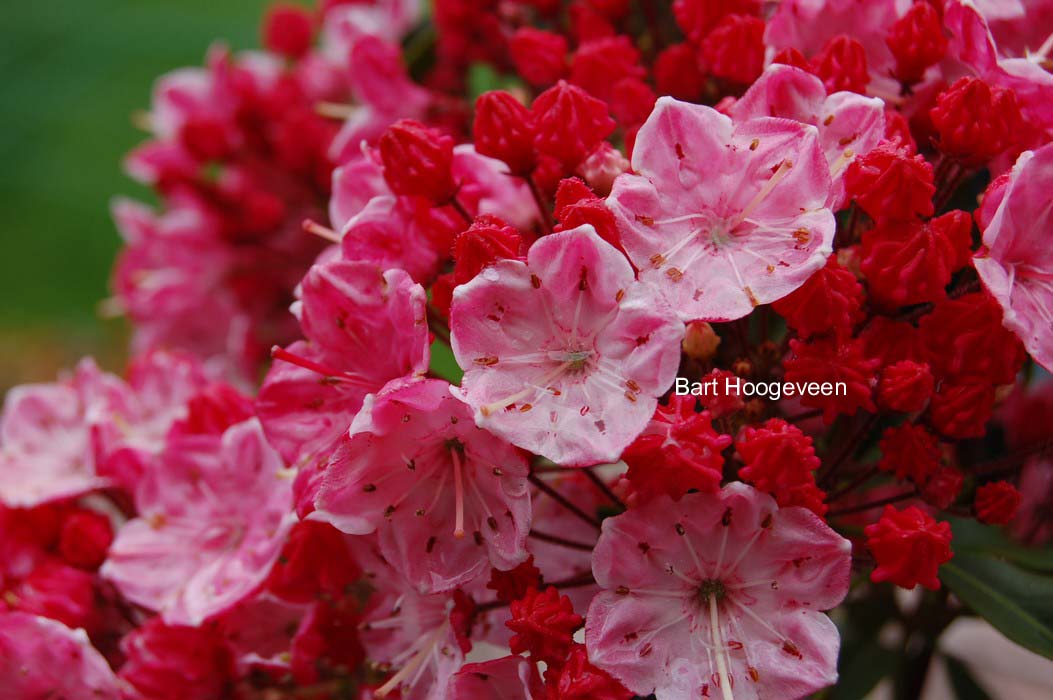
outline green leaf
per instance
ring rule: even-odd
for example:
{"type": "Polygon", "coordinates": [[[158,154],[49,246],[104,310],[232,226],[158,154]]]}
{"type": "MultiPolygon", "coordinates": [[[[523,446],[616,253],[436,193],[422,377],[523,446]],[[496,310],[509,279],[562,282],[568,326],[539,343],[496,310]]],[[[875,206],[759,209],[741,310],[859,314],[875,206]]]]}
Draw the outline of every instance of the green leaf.
{"type": "Polygon", "coordinates": [[[974,677],[965,664],[952,656],[943,656],[949,678],[957,700],[991,700],[991,696],[987,692],[974,677]]]}
{"type": "Polygon", "coordinates": [[[429,368],[432,374],[446,380],[455,385],[459,385],[464,372],[458,365],[449,346],[437,338],[432,344],[430,349],[431,357],[429,368]]]}
{"type": "Polygon", "coordinates": [[[952,560],[941,567],[940,576],[944,583],[968,606],[1011,640],[1047,658],[1053,658],[1053,578],[1023,569],[1011,563],[988,556],[959,552],[952,560]]]}
{"type": "Polygon", "coordinates": [[[1027,547],[1008,539],[999,528],[983,524],[974,519],[960,518],[949,518],[953,533],[953,548],[956,554],[989,554],[1015,563],[1032,570],[1044,572],[1053,572],[1053,548],[1041,548],[1027,547]]]}

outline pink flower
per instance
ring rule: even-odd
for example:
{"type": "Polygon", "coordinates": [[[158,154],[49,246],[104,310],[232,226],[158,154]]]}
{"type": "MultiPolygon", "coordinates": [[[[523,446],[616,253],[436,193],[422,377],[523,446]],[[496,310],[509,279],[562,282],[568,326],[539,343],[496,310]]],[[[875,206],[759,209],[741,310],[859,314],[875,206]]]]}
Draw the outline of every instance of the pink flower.
{"type": "Polygon", "coordinates": [[[1002,307],[1004,315],[1003,323],[1022,340],[1026,349],[1036,361],[1048,369],[1053,369],[1053,257],[1047,235],[1053,223],[1053,212],[1049,205],[1049,193],[1053,188],[1053,145],[1023,153],[1014,166],[1000,202],[983,233],[983,248],[972,261],[983,283],[1002,307]]]}
{"type": "Polygon", "coordinates": [[[140,483],[135,497],[140,516],[124,525],[118,533],[101,571],[129,601],[160,612],[168,624],[194,625],[229,608],[251,593],[267,576],[293,523],[290,480],[277,453],[267,444],[257,421],[252,420],[230,427],[220,439],[204,436],[172,441],[140,483]]]}
{"type": "Polygon", "coordinates": [[[835,222],[828,204],[832,190],[829,170],[816,127],[783,119],[760,118],[738,123],[708,107],[679,102],[667,97],[661,99],[639,133],[631,160],[636,175],[619,176],[607,201],[618,221],[623,247],[640,273],[640,280],[659,289],[683,320],[733,320],[747,315],[756,306],[778,300],[803,284],[826,260],[832,249],[835,222]]]}
{"type": "Polygon", "coordinates": [[[362,641],[368,659],[394,674],[375,692],[375,698],[382,698],[399,688],[401,700],[446,700],[445,691],[452,675],[463,666],[467,633],[459,613],[470,601],[459,591],[430,594],[423,594],[388,564],[373,537],[356,537],[356,556],[375,592],[366,605],[360,627],[362,641]]]}
{"type": "Polygon", "coordinates": [[[456,289],[451,310],[452,348],[459,364],[465,371],[460,394],[475,412],[476,423],[517,445],[564,465],[577,466],[614,461],[650,420],[660,395],[670,386],[678,365],[683,327],[648,287],[636,283],[630,265],[616,248],[602,240],[589,224],[541,238],[529,251],[527,261],[502,260],[483,270],[473,281],[456,289]]]}
{"type": "Polygon", "coordinates": [[[838,629],[821,611],[838,605],[848,591],[851,545],[811,512],[799,507],[778,508],[772,498],[744,484],[732,483],[717,494],[688,494],[677,503],[663,497],[603,522],[603,532],[594,552],[593,571],[603,591],[594,600],[587,615],[586,642],[592,663],[612,674],[638,695],[655,693],[659,700],[706,697],[739,698],[799,698],[835,682],[838,629]]]}
{"type": "Polygon", "coordinates": [[[369,396],[350,427],[350,439],[341,444],[329,462],[316,497],[314,519],[326,521],[346,533],[363,535],[376,531],[383,556],[423,592],[449,590],[483,575],[492,567],[509,570],[527,558],[525,539],[530,517],[530,500],[526,479],[528,468],[522,456],[506,443],[474,425],[468,407],[451,396],[449,384],[440,380],[405,380],[390,383],[382,392],[369,396]]]}
{"type": "Polygon", "coordinates": [[[73,374],[54,383],[17,386],[8,392],[0,422],[0,501],[12,507],[26,507],[77,496],[112,484],[97,473],[92,428],[99,421],[108,419],[110,409],[124,395],[125,387],[119,378],[100,371],[91,359],[80,361],[73,374]]]}
{"type": "Polygon", "coordinates": [[[429,342],[425,316],[426,292],[399,268],[383,272],[372,264],[337,260],[314,265],[299,286],[299,300],[292,307],[307,340],[294,343],[285,350],[275,350],[275,362],[264,381],[256,407],[269,441],[290,464],[299,466],[332,445],[340,435],[346,431],[366,394],[380,390],[388,380],[426,372],[429,359],[429,342]]]}
{"type": "Polygon", "coordinates": [[[536,665],[522,656],[512,655],[480,663],[467,664],[451,677],[446,691],[448,700],[537,700],[542,697],[543,688],[536,665]]]}
{"type": "Polygon", "coordinates": [[[84,630],[72,630],[59,622],[42,617],[16,612],[0,613],[0,696],[8,700],[41,700],[90,698],[94,700],[116,700],[121,697],[116,678],[103,656],[92,646],[84,630]]]}
{"type": "Polygon", "coordinates": [[[857,157],[866,154],[884,138],[885,128],[884,104],[879,98],[868,98],[852,92],[840,91],[829,95],[820,79],[804,70],[787,65],[773,64],[768,67],[760,77],[731,108],[728,113],[736,121],[765,117],[782,117],[817,126],[820,146],[829,164],[837,193],[831,203],[834,210],[839,209],[844,197],[844,175],[848,165],[857,157]]]}

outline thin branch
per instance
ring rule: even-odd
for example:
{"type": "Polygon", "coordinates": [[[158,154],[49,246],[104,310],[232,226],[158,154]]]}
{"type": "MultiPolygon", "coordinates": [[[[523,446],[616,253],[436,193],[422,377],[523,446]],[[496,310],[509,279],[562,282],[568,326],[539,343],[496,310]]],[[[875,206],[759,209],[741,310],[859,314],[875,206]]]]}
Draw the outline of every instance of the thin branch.
{"type": "Polygon", "coordinates": [[[529,481],[537,488],[555,501],[560,505],[583,521],[600,530],[600,524],[597,519],[589,515],[583,510],[571,502],[532,472],[528,477],[529,481]]]}
{"type": "Polygon", "coordinates": [[[590,467],[583,470],[587,478],[613,503],[621,509],[627,508],[624,503],[610,488],[590,467]]]}
{"type": "Polygon", "coordinates": [[[911,489],[905,492],[884,498],[867,502],[854,506],[839,509],[831,510],[826,513],[826,517],[836,517],[860,512],[905,500],[917,495],[916,489],[911,489]]]}

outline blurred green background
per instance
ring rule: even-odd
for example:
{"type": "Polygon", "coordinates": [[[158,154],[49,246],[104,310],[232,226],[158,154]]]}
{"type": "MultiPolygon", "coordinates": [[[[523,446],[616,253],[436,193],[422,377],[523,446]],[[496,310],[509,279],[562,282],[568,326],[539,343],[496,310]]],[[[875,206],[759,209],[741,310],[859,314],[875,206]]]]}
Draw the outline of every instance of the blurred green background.
{"type": "Polygon", "coordinates": [[[145,137],[131,125],[130,114],[148,106],[152,83],[158,75],[180,66],[200,64],[210,43],[222,39],[237,50],[258,45],[258,25],[266,0],[39,0],[8,5],[0,22],[0,301],[0,392],[14,383],[53,378],[59,368],[73,364],[80,355],[94,354],[107,369],[121,370],[125,329],[120,321],[101,321],[96,315],[96,304],[108,294],[106,277],[120,242],[109,215],[109,201],[116,193],[148,198],[148,193],[122,174],[122,155],[145,137]]]}

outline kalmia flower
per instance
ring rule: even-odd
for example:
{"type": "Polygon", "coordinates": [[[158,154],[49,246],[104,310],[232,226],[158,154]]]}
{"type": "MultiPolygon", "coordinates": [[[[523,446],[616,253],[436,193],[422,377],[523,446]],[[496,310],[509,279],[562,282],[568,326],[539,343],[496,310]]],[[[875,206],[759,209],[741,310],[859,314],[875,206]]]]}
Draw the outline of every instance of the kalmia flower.
{"type": "Polygon", "coordinates": [[[168,625],[194,625],[237,604],[261,583],[280,554],[285,537],[293,524],[291,477],[282,473],[283,465],[278,453],[265,441],[259,422],[254,419],[229,428],[221,437],[202,442],[174,439],[158,458],[158,464],[144,475],[135,495],[139,516],[121,527],[100,573],[115,584],[128,600],[160,613],[168,625]]]}
{"type": "Polygon", "coordinates": [[[749,688],[749,696],[801,697],[831,683],[836,675],[837,629],[821,611],[836,606],[847,593],[851,545],[805,508],[777,508],[774,499],[746,485],[734,482],[715,494],[689,494],[677,503],[662,497],[606,521],[592,561],[596,580],[604,590],[594,599],[586,617],[586,641],[591,662],[610,673],[638,695],[655,694],[659,700],[719,695],[719,687],[749,688]]]}
{"type": "Polygon", "coordinates": [[[825,493],[816,486],[814,473],[821,464],[815,453],[811,438],[803,433],[796,427],[780,419],[771,419],[758,428],[747,426],[735,443],[736,450],[744,465],[739,471],[740,478],[758,489],[774,496],[780,507],[802,506],[821,516],[826,513],[825,493]]]}
{"type": "Polygon", "coordinates": [[[45,700],[51,698],[90,698],[94,700],[117,700],[123,696],[116,679],[106,660],[91,644],[84,630],[72,630],[60,622],[25,613],[0,611],[0,683],[5,697],[22,700],[45,700]]]}
{"type": "Polygon", "coordinates": [[[884,408],[902,412],[913,412],[922,410],[932,396],[935,388],[935,380],[927,363],[920,363],[909,360],[901,360],[882,368],[876,392],[877,403],[884,408]]]}
{"type": "Polygon", "coordinates": [[[459,394],[471,406],[478,424],[516,444],[565,465],[578,466],[614,461],[649,421],[659,396],[673,382],[683,328],[649,288],[636,282],[627,260],[586,225],[545,237],[529,249],[527,261],[501,260],[455,292],[451,312],[452,348],[465,374],[459,394]]]}
{"type": "Polygon", "coordinates": [[[911,506],[901,511],[887,504],[878,522],[865,528],[867,546],[874,555],[877,566],[871,574],[871,580],[877,583],[889,581],[900,587],[912,589],[919,584],[932,590],[939,590],[938,567],[952,558],[950,544],[952,535],[950,525],[945,522],[938,522],[916,506],[911,506]]]}
{"type": "Polygon", "coordinates": [[[974,508],[978,518],[982,522],[997,525],[1004,525],[1013,520],[1019,509],[1022,499],[1021,493],[1011,484],[1005,481],[997,481],[982,485],[977,490],[974,502],[974,508]]]}
{"type": "Polygon", "coordinates": [[[543,685],[535,664],[519,655],[512,655],[479,663],[466,664],[450,678],[445,697],[451,700],[540,700],[544,694],[543,685]]]}
{"type": "Polygon", "coordinates": [[[815,127],[771,118],[752,119],[739,124],[710,108],[662,98],[640,132],[631,158],[635,174],[619,177],[607,202],[617,218],[623,246],[640,273],[640,280],[659,289],[683,320],[727,320],[740,318],[759,305],[779,299],[803,284],[811,274],[823,266],[831,250],[835,221],[826,205],[831,187],[828,167],[819,146],[815,127]]]}
{"type": "Polygon", "coordinates": [[[307,338],[276,352],[276,361],[265,379],[257,400],[257,410],[269,440],[290,464],[299,466],[327,449],[348,427],[366,395],[379,390],[389,380],[425,372],[429,356],[424,290],[397,268],[383,273],[372,264],[335,261],[313,266],[300,285],[300,300],[293,309],[307,338]]]}
{"type": "Polygon", "coordinates": [[[972,261],[985,287],[1003,309],[1005,326],[1018,336],[1034,360],[1048,368],[1053,366],[1053,331],[1049,323],[1049,309],[1053,307],[1053,290],[1048,272],[1053,271],[1053,258],[1043,240],[1053,219],[1046,194],[1053,186],[1053,144],[1035,151],[1022,154],[1006,180],[998,197],[988,194],[983,203],[984,209],[992,212],[987,222],[982,222],[984,247],[972,261]]]}
{"type": "Polygon", "coordinates": [[[527,464],[509,444],[474,425],[469,407],[454,398],[446,381],[428,379],[391,382],[383,391],[369,397],[351,425],[349,437],[339,445],[323,473],[312,518],[328,522],[343,532],[362,536],[376,531],[382,554],[392,566],[423,592],[447,591],[474,579],[493,567],[511,569],[526,559],[525,540],[530,511],[530,498],[526,484],[527,464]]]}
{"type": "Polygon", "coordinates": [[[674,396],[670,397],[668,406],[658,406],[651,421],[641,434],[626,450],[622,458],[629,468],[626,476],[638,496],[647,500],[663,493],[676,501],[690,490],[713,492],[719,490],[723,475],[724,458],[721,452],[733,442],[731,436],[719,434],[711,425],[712,417],[708,412],[696,412],[697,398],[692,396],[674,396]]]}

